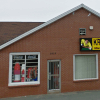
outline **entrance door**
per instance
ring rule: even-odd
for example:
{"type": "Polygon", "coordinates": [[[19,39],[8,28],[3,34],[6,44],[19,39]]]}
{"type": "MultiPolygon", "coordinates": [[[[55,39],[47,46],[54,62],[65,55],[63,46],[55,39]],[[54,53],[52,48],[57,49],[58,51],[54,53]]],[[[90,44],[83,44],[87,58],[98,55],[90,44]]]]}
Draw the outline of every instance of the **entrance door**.
{"type": "Polygon", "coordinates": [[[60,79],[61,75],[60,77],[61,73],[61,64],[60,60],[48,60],[48,83],[47,81],[48,85],[48,93],[53,92],[60,92],[61,86],[61,77],[60,79]]]}

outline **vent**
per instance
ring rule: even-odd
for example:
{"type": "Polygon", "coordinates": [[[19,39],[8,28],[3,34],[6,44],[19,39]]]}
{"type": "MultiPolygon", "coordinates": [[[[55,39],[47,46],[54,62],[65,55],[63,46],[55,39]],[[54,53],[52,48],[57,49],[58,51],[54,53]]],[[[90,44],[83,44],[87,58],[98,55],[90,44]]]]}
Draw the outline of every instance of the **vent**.
{"type": "Polygon", "coordinates": [[[80,28],[79,31],[79,35],[86,35],[86,29],[84,28],[80,28]]]}

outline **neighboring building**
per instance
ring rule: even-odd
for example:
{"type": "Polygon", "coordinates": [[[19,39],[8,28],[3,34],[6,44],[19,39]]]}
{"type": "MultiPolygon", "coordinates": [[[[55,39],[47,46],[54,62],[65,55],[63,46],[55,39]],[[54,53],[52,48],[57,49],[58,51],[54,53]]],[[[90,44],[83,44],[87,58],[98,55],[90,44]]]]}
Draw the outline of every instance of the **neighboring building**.
{"type": "Polygon", "coordinates": [[[10,22],[6,23],[2,22],[0,24],[0,37],[1,35],[0,42],[1,46],[0,47],[0,90],[0,98],[12,97],[21,96],[32,95],[52,93],[63,92],[81,91],[90,90],[99,90],[100,88],[100,50],[100,14],[88,7],[83,4],[80,5],[52,19],[44,23],[21,23],[10,22]]]}

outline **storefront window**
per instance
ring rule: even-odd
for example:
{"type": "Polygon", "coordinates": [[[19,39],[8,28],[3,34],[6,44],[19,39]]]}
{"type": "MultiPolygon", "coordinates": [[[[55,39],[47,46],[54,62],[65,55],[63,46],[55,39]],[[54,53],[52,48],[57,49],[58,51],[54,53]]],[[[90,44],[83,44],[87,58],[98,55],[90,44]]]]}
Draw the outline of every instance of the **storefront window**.
{"type": "Polygon", "coordinates": [[[10,53],[10,57],[9,72],[9,84],[7,85],[11,86],[26,85],[31,85],[40,84],[40,53],[38,52],[32,52],[28,53],[10,53]]]}
{"type": "Polygon", "coordinates": [[[83,80],[94,79],[98,79],[98,59],[97,54],[80,54],[78,55],[74,55],[74,64],[73,62],[74,66],[74,80],[83,80]]]}

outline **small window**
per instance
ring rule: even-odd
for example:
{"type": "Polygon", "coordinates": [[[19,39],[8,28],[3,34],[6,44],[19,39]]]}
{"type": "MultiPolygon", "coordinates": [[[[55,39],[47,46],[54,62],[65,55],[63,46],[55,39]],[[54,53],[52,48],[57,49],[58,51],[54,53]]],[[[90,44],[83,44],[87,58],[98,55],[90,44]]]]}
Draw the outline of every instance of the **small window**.
{"type": "Polygon", "coordinates": [[[40,53],[38,52],[30,52],[28,53],[10,53],[9,58],[10,56],[9,63],[10,61],[9,66],[9,82],[8,86],[12,86],[27,85],[31,85],[40,84],[40,53]]]}
{"type": "Polygon", "coordinates": [[[98,79],[98,55],[96,54],[78,54],[80,55],[77,54],[72,57],[74,57],[73,61],[73,65],[74,67],[73,66],[74,70],[73,68],[74,75],[73,73],[74,76],[74,78],[73,76],[74,80],[83,80],[94,79],[98,79]]]}
{"type": "Polygon", "coordinates": [[[79,31],[79,35],[86,35],[86,29],[84,28],[80,28],[79,31]]]}

